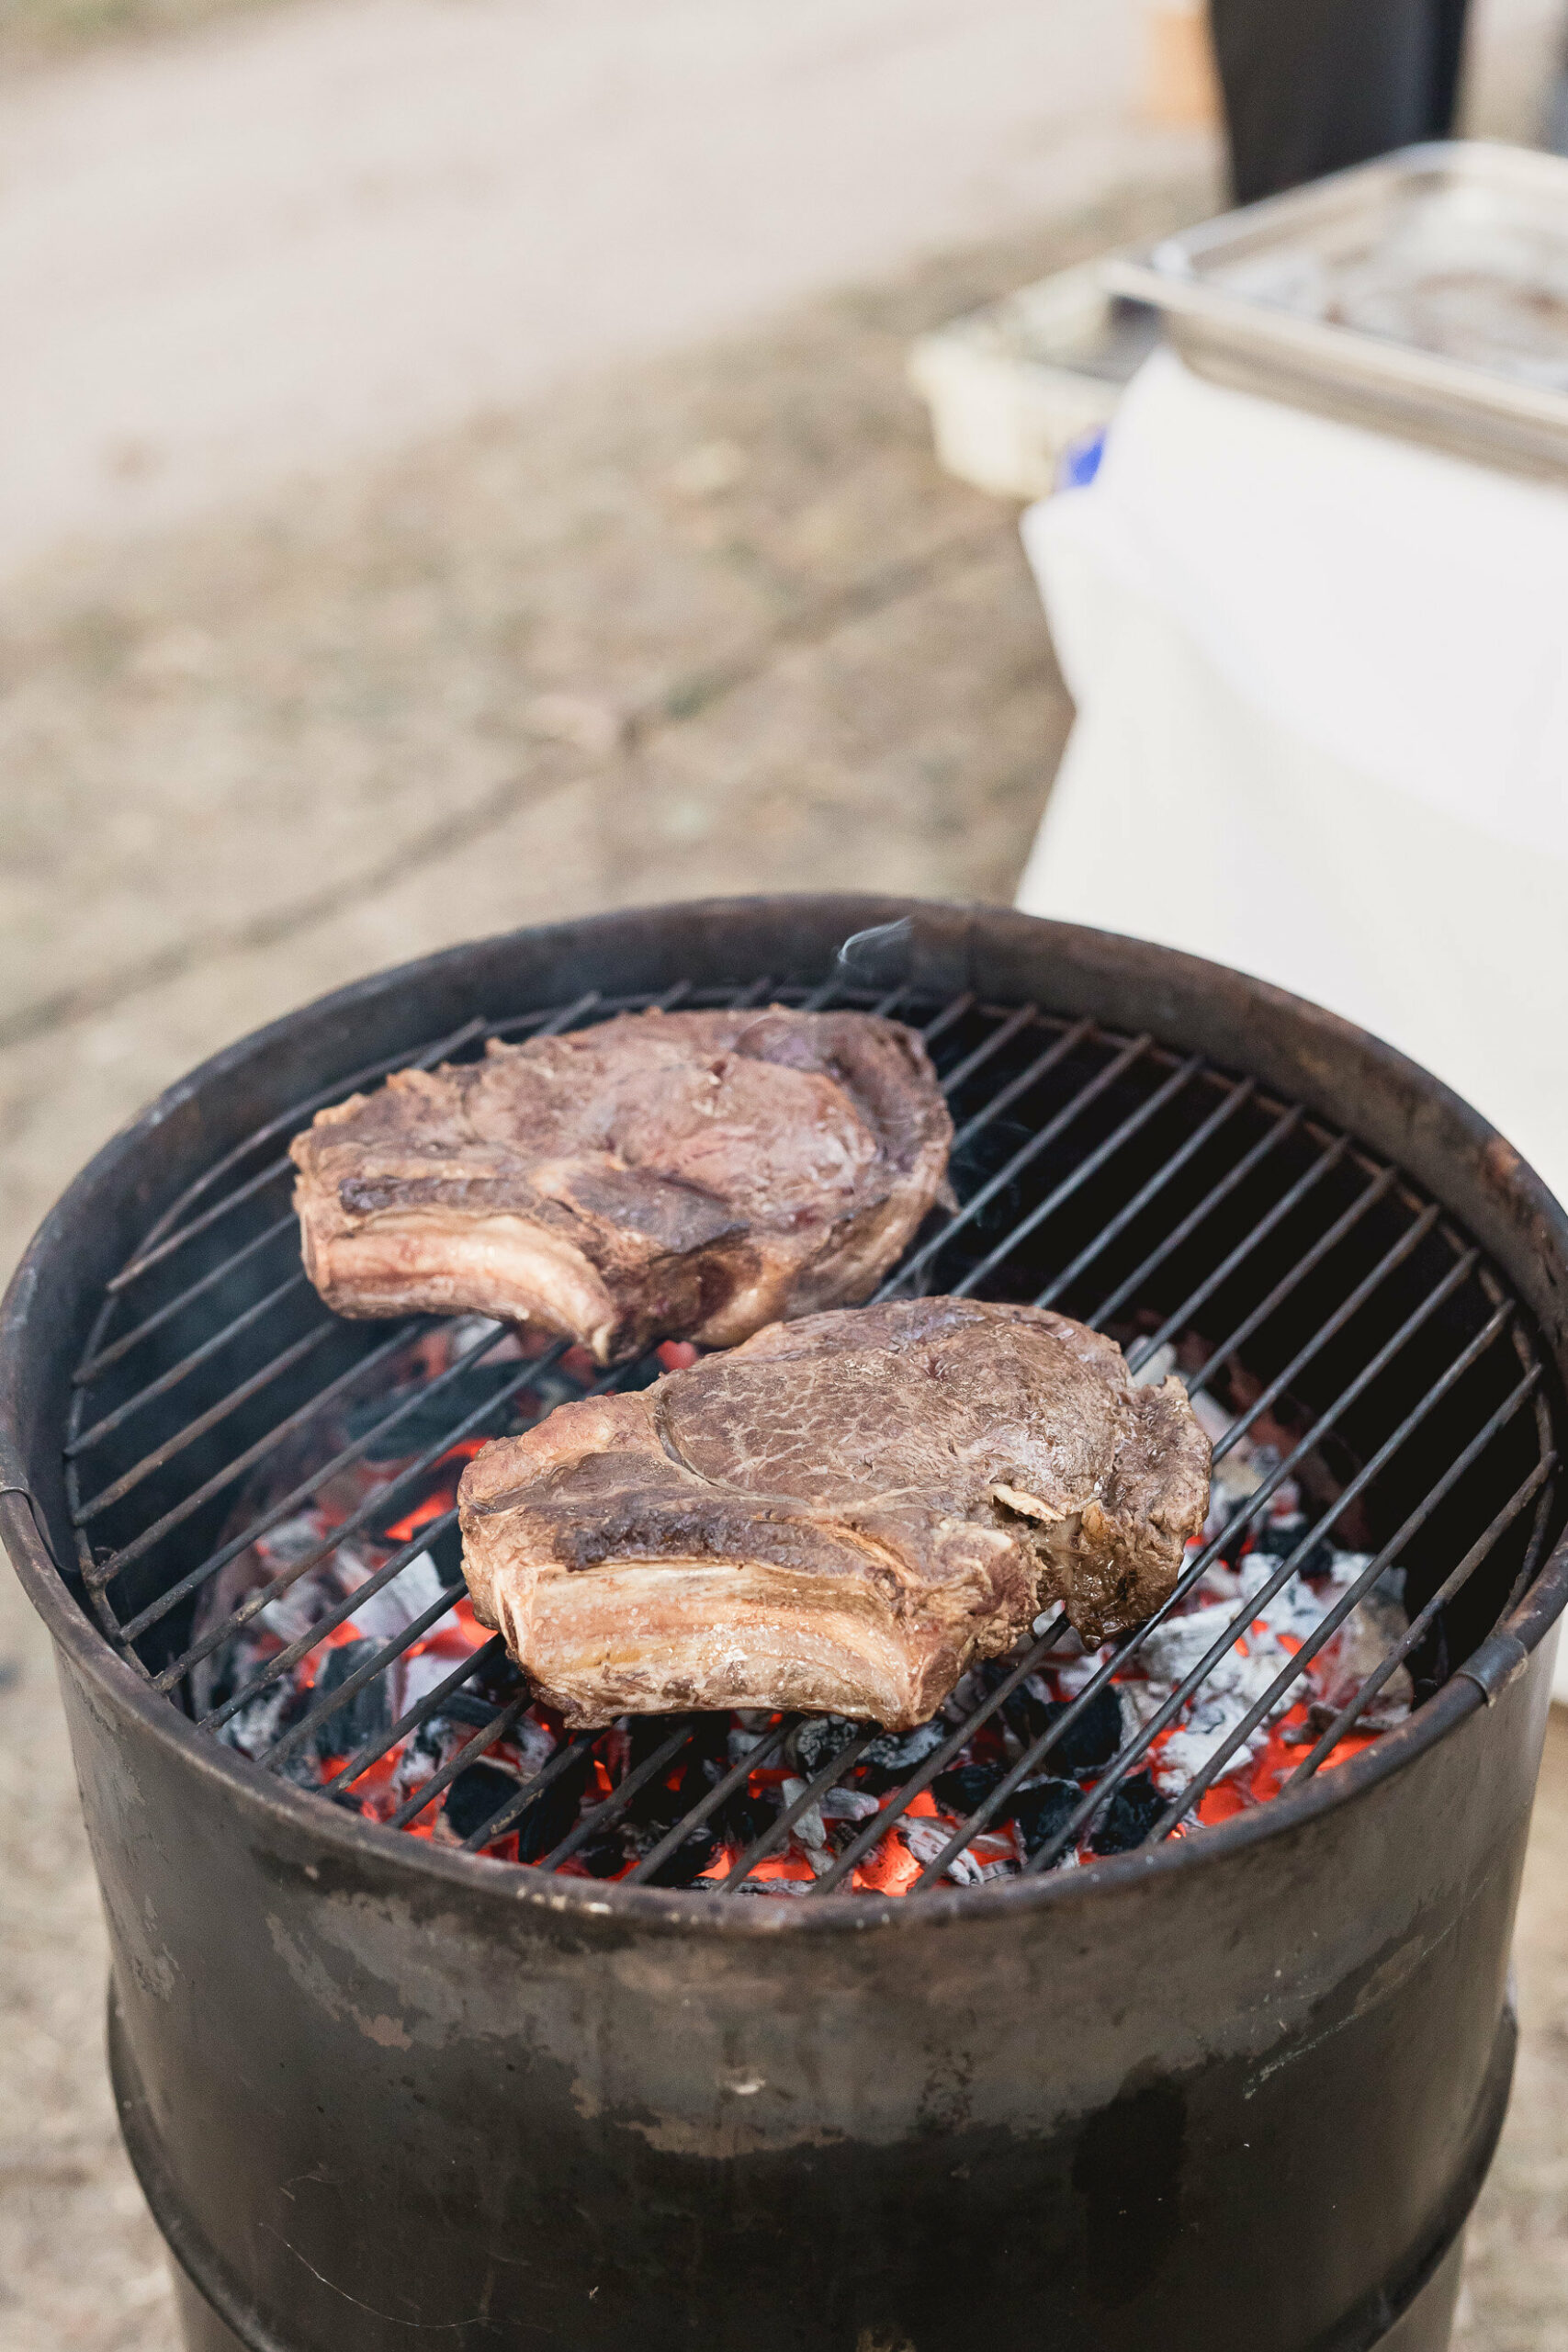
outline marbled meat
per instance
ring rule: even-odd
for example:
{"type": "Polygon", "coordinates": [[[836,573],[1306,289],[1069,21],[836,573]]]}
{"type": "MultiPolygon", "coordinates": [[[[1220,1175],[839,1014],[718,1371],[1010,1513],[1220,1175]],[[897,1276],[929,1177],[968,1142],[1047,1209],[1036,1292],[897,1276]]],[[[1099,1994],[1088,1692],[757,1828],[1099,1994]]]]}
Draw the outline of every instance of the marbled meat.
{"type": "Polygon", "coordinates": [[[347,1317],[475,1310],[575,1338],[608,1364],[670,1337],[729,1347],[773,1321],[865,1297],[944,1191],[952,1125],[923,1045],[908,1027],[868,1014],[764,1010],[624,1015],[578,1033],[491,1047],[476,1064],[399,1071],[377,1091],[323,1111],[292,1146],[306,1271],[328,1305],[347,1317]]]}
{"type": "Polygon", "coordinates": [[[466,1575],[475,1609],[570,1724],[602,1725],[624,1713],[754,1708],[829,1711],[906,1729],[928,1719],[970,1664],[1009,1650],[1040,1611],[1057,1599],[1089,1642],[1133,1628],[1167,1598],[1208,1509],[1209,1443],[1177,1378],[1138,1388],[1114,1342],[1060,1315],[1021,1306],[940,1297],[894,1302],[777,1325],[644,1391],[568,1403],[525,1434],[491,1442],[468,1466],[459,1491],[466,1575]]]}

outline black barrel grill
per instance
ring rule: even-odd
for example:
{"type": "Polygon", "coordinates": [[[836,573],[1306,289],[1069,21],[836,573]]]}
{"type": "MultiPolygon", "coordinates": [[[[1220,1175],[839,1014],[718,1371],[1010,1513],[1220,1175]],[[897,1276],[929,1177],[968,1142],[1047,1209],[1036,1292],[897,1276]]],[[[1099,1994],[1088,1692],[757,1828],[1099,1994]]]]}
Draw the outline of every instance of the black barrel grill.
{"type": "MultiPolygon", "coordinates": [[[[1064,2346],[1374,2342],[1453,2244],[1500,2113],[1508,2033],[1499,1973],[1538,1735],[1542,1679],[1521,1628],[1561,1605],[1557,1475],[1563,1337],[1556,1207],[1496,1138],[1398,1058],[1324,1017],[1226,974],[1130,944],[993,914],[828,899],[617,918],[461,950],[294,1016],[191,1079],[96,1161],[62,1204],[13,1287],[6,1373],[17,1474],[0,1510],[63,1648],[85,1792],[116,1939],[114,2032],[127,2129],[160,2219],[242,2341],[380,2347],[404,2325],[443,2327],[451,2341],[952,2346],[1044,2341],[1021,2318],[1021,2280],[1047,2301],[1064,2346]],[[733,1902],[878,1736],[867,1727],[711,1879],[692,1883],[746,1778],[785,1741],[788,1722],[692,1802],[616,1880],[560,1873],[646,1788],[669,1778],[705,1719],[670,1718],[613,1787],[572,1808],[529,1869],[482,1860],[609,1736],[587,1735],[469,1825],[475,1768],[515,1724],[527,1692],[497,1683],[490,1642],[395,1721],[375,1687],[463,1592],[453,1510],[420,1513],[454,1447],[583,1386],[566,1350],[488,1368],[491,1329],[414,1394],[390,1385],[390,1368],[423,1328],[346,1323],[304,1281],[289,1204],[288,1138],[323,1104],[389,1070],[649,1006],[778,1002],[874,1008],[919,1026],[937,1065],[956,1126],[954,1213],[935,1213],[885,1287],[1033,1300],[1122,1335],[1135,1370],[1170,1341],[1202,1335],[1195,1386],[1223,1396],[1239,1369],[1246,1400],[1216,1450],[1223,1459],[1265,1414],[1284,1418],[1293,1444],[1189,1566],[1159,1623],[1303,1464],[1329,1470],[1328,1499],[1143,1728],[1134,1728],[1067,1817],[1000,1883],[954,1887],[971,1842],[1050,1770],[1152,1626],[1030,1737],[975,1811],[922,1867],[908,1904],[850,1890],[856,1868],[1043,1662],[1059,1631],[1046,1619],[794,1904],[733,1902]],[[1224,1934],[1272,1952],[1265,1881],[1287,1854],[1343,1882],[1317,1890],[1336,1920],[1361,1880],[1362,1917],[1333,1937],[1388,1960],[1382,1928],[1450,1880],[1450,1900],[1474,1915],[1460,2104],[1406,2173],[1427,2240],[1354,2261],[1338,2240],[1361,2225],[1323,2219],[1307,2254],[1312,2283],[1287,2310],[1256,2248],[1286,2216],[1267,2164],[1202,2188],[1203,2316],[1186,2308],[1178,2260],[1188,2124],[1170,2141],[1171,2084],[1205,2077],[1195,2017],[1215,1996],[1224,1934]],[[355,2217],[293,2261],[256,2234],[292,2164],[333,2171],[368,2049],[395,2078],[419,2039],[397,2004],[369,2011],[337,1984],[331,1925],[351,1916],[311,1890],[359,1883],[439,1947],[443,1905],[552,1947],[515,1955],[516,2010],[500,2039],[528,2045],[515,2115],[487,2142],[513,2180],[479,2201],[533,2200],[523,2266],[550,2315],[503,2283],[482,2313],[430,2318],[479,2259],[413,2183],[454,2131],[478,2048],[415,2090],[382,2083],[369,2109],[441,2110],[439,2124],[407,2124],[397,2196],[433,2235],[422,2261],[368,2216],[386,2190],[386,2150],[325,2194],[355,2217]],[[1174,1971],[1162,2031],[1104,2080],[1124,2027],[1097,2019],[1102,2098],[1074,2109],[1057,2018],[977,2104],[998,2110],[977,2139],[950,2026],[911,2046],[907,1991],[850,1958],[925,1918],[963,1980],[1000,1939],[1027,1976],[1055,1939],[1103,1939],[1108,1973],[1174,1971]],[[788,2076],[806,2135],[757,2129],[756,2094],[694,2053],[681,2123],[650,2132],[626,2122],[671,2100],[680,2058],[619,2052],[615,2096],[543,2087],[539,2059],[587,2028],[554,2012],[575,1938],[604,1954],[646,1948],[644,1982],[628,2007],[665,2036],[723,1980],[733,2039],[786,2041],[756,2057],[759,2085],[788,2076]],[[248,1618],[283,1599],[321,1551],[214,1620],[209,1592],[223,1569],[323,1479],[391,1450],[401,1466],[333,1536],[420,1523],[333,1616],[200,1705],[203,1669],[248,1618]],[[1156,1807],[1130,1807],[1152,1745],[1328,1537],[1371,1554],[1365,1569],[1200,1771],[1156,1807]],[[1226,1763],[1391,1566],[1404,1569],[1409,1630],[1306,1747],[1284,1794],[1221,1826],[1190,1833],[1226,1763]],[[1506,1681],[1530,1685],[1471,1859],[1345,1851],[1394,1791],[1415,1823],[1422,1772],[1494,1708],[1506,1681]],[[257,1765],[214,1736],[424,1551],[443,1575],[428,1606],[295,1710],[257,1765]],[[331,2027],[318,2125],[294,2111],[241,2154],[231,2109],[274,2103],[237,2006],[258,1969],[276,2037],[331,2027]],[[382,1758],[461,1693],[472,1736],[385,1824],[359,1818],[354,1791],[382,1758]],[[897,2087],[846,2130],[812,2008],[847,1965],[863,2085],[882,2037],[897,2087]],[[919,2317],[931,2257],[896,2208],[910,2199],[974,2277],[973,2238],[999,2249],[975,2299],[919,2317]],[[1418,1712],[1352,1763],[1323,1769],[1400,1665],[1413,1676],[1418,1712]],[[194,1996],[206,2017],[200,2062],[167,2047],[168,1969],[217,1985],[194,1996]],[[839,2154],[858,2146],[873,2217],[847,2238],[821,2196],[829,2175],[857,2206],[839,2154]],[[1160,1905],[1212,1880],[1194,1941],[1160,1952],[1160,1905]],[[541,2149],[586,2188],[587,2220],[539,2231],[552,2197],[541,2149]],[[397,1837],[467,1792],[461,1847],[397,1837]],[[1095,2222],[1097,2167],[1132,2199],[1124,2245],[1095,2222]],[[740,2182],[805,2201],[810,2245],[740,2182]],[[324,1412],[359,1399],[354,1437],[321,1459],[324,1412]],[[300,1788],[299,1759],[349,1748],[320,1787],[300,1788]],[[1032,2144],[998,2186],[995,2133],[1032,2144]],[[152,1889],[170,1872],[183,1944],[152,1889]],[[571,2282],[608,2258],[610,2293],[571,2282]],[[264,1882],[287,1879],[284,1925],[264,1882]]],[[[1300,2003],[1318,1959],[1279,1944],[1280,2006],[1300,2003]]],[[[1306,2005],[1359,1996],[1348,1945],[1306,2005]]],[[[1365,2090],[1328,2060],[1343,2111],[1301,2132],[1351,2124],[1365,2090]]],[[[617,1969],[589,1966],[576,1989],[585,2010],[608,1997],[617,1969]]],[[[653,1359],[601,1376],[598,1389],[654,1377],[653,1359]]],[[[1237,2080],[1220,2104],[1230,2119],[1259,2095],[1237,2080]]],[[[1410,2062],[1389,2067],[1389,2095],[1409,2098],[1410,2062]]]]}

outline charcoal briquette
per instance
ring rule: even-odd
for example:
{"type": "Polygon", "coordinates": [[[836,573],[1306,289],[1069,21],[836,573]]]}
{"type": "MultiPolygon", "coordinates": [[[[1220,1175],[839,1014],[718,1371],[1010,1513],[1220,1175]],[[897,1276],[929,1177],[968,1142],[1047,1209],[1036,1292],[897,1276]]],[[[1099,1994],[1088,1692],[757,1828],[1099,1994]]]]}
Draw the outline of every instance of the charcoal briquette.
{"type": "Polygon", "coordinates": [[[851,1719],[836,1715],[821,1715],[805,1717],[791,1733],[788,1747],[802,1778],[812,1780],[857,1736],[863,1726],[851,1719]]]}
{"type": "Polygon", "coordinates": [[[529,1863],[539,1861],[563,1839],[576,1822],[591,1763],[591,1751],[585,1747],[549,1787],[522,1813],[517,1824],[520,1860],[529,1863]]]}
{"type": "Polygon", "coordinates": [[[1003,1779],[1007,1768],[1002,1762],[991,1763],[972,1763],[953,1769],[940,1775],[932,1785],[932,1792],[938,1804],[961,1817],[966,1817],[976,1812],[1003,1779]]]}
{"type": "Polygon", "coordinates": [[[446,1824],[460,1840],[474,1835],[517,1790],[517,1780],[496,1767],[481,1761],[474,1763],[457,1775],[447,1789],[444,1808],[446,1824]]]}
{"type": "MultiPolygon", "coordinates": [[[[1122,1702],[1117,1690],[1109,1684],[1097,1692],[1070,1726],[1046,1751],[1044,1760],[1052,1773],[1082,1774],[1101,1770],[1117,1753],[1122,1736],[1122,1702]]],[[[1032,1743],[1064,1719],[1074,1702],[1041,1702],[1023,1690],[1017,1695],[1026,1702],[1025,1734],[1032,1743]]]]}
{"type": "Polygon", "coordinates": [[[1129,1850],[1140,1845],[1164,1811],[1164,1803],[1148,1772],[1133,1775],[1119,1787],[1090,1838],[1091,1849],[1098,1855],[1110,1855],[1129,1850]]]}
{"type": "Polygon", "coordinates": [[[708,1826],[702,1826],[691,1834],[650,1875],[647,1883],[660,1887],[682,1888],[694,1884],[720,1851],[720,1842],[708,1826]]]}
{"type": "Polygon", "coordinates": [[[1032,1856],[1061,1832],[1082,1800],[1082,1792],[1075,1781],[1054,1778],[1019,1789],[1011,1800],[1010,1814],[1017,1837],[1026,1855],[1032,1856]]]}
{"type": "MultiPolygon", "coordinates": [[[[318,1726],[311,1742],[319,1758],[345,1757],[389,1728],[391,1720],[388,1677],[379,1673],[372,1677],[318,1726]]],[[[352,1675],[378,1654],[378,1645],[368,1640],[357,1640],[332,1647],[321,1664],[309,1700],[311,1706],[343,1687],[352,1675]]]]}

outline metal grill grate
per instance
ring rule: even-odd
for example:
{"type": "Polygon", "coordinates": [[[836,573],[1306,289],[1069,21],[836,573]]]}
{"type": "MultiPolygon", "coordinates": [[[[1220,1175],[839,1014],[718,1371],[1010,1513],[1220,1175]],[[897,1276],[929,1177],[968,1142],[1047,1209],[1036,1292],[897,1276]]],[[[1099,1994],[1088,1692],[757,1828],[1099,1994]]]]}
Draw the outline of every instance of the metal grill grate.
{"type": "MultiPolygon", "coordinates": [[[[449,1490],[453,1451],[567,1395],[644,1384],[660,1368],[652,1358],[585,1381],[564,1341],[537,1357],[491,1364],[477,1404],[471,1377],[502,1345],[487,1326],[413,1391],[393,1384],[432,1320],[352,1325],[323,1309],[299,1267],[285,1146],[317,1109],[398,1067],[477,1056],[488,1040],[554,1034],[646,1006],[840,1003],[897,1015],[923,1031],[954,1116],[956,1212],[933,1216],[884,1292],[969,1294],[1055,1306],[1122,1338],[1134,1373],[1180,1343],[1193,1396],[1228,1406],[1215,1464],[1252,1444],[1258,1475],[1188,1561],[1175,1594],[1149,1623],[1082,1672],[1069,1702],[1032,1713],[1022,1701],[1066,1630],[1055,1611],[1015,1655],[975,1679],[968,1710],[910,1768],[881,1775],[878,1809],[840,1838],[807,1893],[841,1889],[987,1726],[1007,1731],[1002,1771],[923,1855],[911,1893],[941,1881],[1072,1750],[1074,1732],[1216,1566],[1235,1562],[1287,1480],[1314,1497],[1304,1527],[1202,1649],[1016,1865],[1027,1875],[1105,1845],[1121,1802],[1121,1849],[1188,1830],[1241,1748],[1304,1690],[1311,1664],[1394,1565],[1404,1570],[1408,1625],[1324,1722],[1320,1705],[1288,1785],[1316,1773],[1403,1670],[1419,1700],[1444,1680],[1533,1576],[1551,1519],[1556,1448],[1540,1365],[1527,1319],[1467,1238],[1403,1175],[1295,1105],[1157,1042],[1023,1007],[761,981],[745,989],[600,998],[463,1030],[325,1088],[230,1151],[167,1211],[109,1287],[77,1376],[65,1452],[83,1587],[107,1634],[152,1683],[212,1735],[303,1668],[423,1553],[452,1561],[419,1613],[276,1732],[260,1760],[276,1773],[336,1737],[323,1797],[340,1802],[423,1726],[457,1708],[472,1733],[388,1818],[426,1831],[455,1781],[513,1736],[531,1700],[492,1638],[346,1753],[357,1699],[427,1636],[464,1595],[449,1490]],[[1190,1776],[1126,1820],[1129,1783],[1147,1796],[1149,1759],[1232,1659],[1261,1611],[1313,1570],[1331,1537],[1366,1561],[1190,1776]],[[232,1689],[198,1702],[214,1658],[344,1543],[361,1536],[389,1554],[369,1577],[232,1689]],[[405,1424],[413,1451],[323,1535],[229,1611],[213,1615],[215,1579],[320,1489],[382,1457],[405,1424]],[[362,1403],[353,1435],[322,1453],[335,1408],[362,1403]]],[[[726,1770],[714,1752],[713,1718],[692,1715],[568,1739],[461,1838],[468,1850],[516,1849],[546,1872],[559,1869],[692,1759],[689,1803],[623,1883],[690,1883],[681,1866],[799,1736],[798,1719],[775,1718],[726,1770]]],[[[744,1887],[832,1791],[851,1788],[879,1733],[847,1727],[814,1774],[800,1767],[775,1815],[731,1836],[718,1894],[744,1887]]]]}

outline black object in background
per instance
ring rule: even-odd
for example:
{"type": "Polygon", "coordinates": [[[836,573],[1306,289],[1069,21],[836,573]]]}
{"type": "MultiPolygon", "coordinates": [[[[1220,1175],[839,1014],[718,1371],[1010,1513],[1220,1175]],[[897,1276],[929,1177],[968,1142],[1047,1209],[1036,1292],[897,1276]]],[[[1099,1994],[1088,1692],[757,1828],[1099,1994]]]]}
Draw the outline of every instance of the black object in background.
{"type": "Polygon", "coordinates": [[[1228,123],[1234,190],[1238,202],[1249,202],[1418,141],[1447,136],[1452,125],[1468,0],[1210,0],[1214,44],[1228,123]]]}

